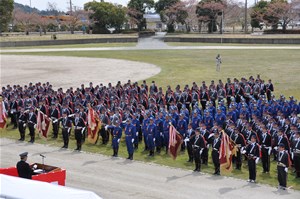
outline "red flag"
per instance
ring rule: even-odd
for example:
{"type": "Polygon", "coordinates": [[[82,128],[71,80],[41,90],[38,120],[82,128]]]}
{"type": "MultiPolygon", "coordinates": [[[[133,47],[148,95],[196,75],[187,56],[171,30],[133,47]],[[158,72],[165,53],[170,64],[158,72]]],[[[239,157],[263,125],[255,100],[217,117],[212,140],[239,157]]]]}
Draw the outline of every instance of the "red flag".
{"type": "Polygon", "coordinates": [[[2,129],[6,127],[7,115],[4,102],[2,101],[0,101],[0,129],[2,129]]]}
{"type": "Polygon", "coordinates": [[[236,148],[233,142],[227,134],[222,131],[222,136],[220,150],[219,156],[220,164],[220,169],[221,173],[227,173],[232,171],[232,155],[236,154],[236,148]]]}
{"type": "Polygon", "coordinates": [[[98,114],[91,108],[89,108],[88,111],[88,118],[87,116],[88,122],[88,141],[93,144],[95,144],[97,142],[98,138],[98,131],[99,131],[101,126],[101,122],[100,122],[98,114]]]}
{"type": "Polygon", "coordinates": [[[37,121],[37,125],[36,129],[37,128],[39,132],[42,137],[47,138],[49,130],[50,122],[50,121],[49,117],[42,112],[43,111],[38,110],[37,121]]]}
{"type": "Polygon", "coordinates": [[[176,128],[172,125],[170,125],[169,130],[169,153],[174,160],[175,160],[179,151],[181,145],[183,141],[182,140],[182,136],[177,132],[176,128]]]}

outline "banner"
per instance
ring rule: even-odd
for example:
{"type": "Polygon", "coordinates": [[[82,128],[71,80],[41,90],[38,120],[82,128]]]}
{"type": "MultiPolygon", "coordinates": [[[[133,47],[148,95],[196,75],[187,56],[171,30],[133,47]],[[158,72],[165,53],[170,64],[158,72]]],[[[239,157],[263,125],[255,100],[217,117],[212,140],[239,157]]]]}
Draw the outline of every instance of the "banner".
{"type": "Polygon", "coordinates": [[[37,126],[36,128],[38,129],[39,133],[42,137],[47,138],[48,136],[49,129],[50,123],[50,118],[42,112],[43,111],[38,110],[37,119],[37,126]]]}
{"type": "Polygon", "coordinates": [[[180,148],[183,141],[182,136],[177,132],[176,128],[172,125],[170,125],[169,130],[169,153],[174,160],[176,159],[178,153],[180,148]]]}
{"type": "Polygon", "coordinates": [[[87,116],[88,122],[88,141],[93,144],[97,144],[96,143],[98,139],[99,134],[98,133],[100,129],[101,125],[101,120],[100,122],[99,117],[97,113],[91,108],[89,108],[88,111],[88,118],[87,116]]]}
{"type": "Polygon", "coordinates": [[[227,134],[222,131],[222,134],[221,143],[219,156],[220,164],[220,168],[221,174],[228,173],[232,172],[232,155],[236,155],[236,148],[234,143],[227,134]]]}
{"type": "Polygon", "coordinates": [[[6,126],[6,124],[7,116],[4,101],[3,103],[2,98],[1,96],[0,103],[0,129],[4,129],[6,126]]]}

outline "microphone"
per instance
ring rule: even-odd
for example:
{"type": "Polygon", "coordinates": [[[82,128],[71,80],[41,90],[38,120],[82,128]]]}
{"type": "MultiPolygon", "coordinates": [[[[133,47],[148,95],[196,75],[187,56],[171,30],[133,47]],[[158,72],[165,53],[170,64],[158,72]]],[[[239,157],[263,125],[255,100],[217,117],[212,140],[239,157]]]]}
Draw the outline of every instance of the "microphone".
{"type": "Polygon", "coordinates": [[[41,154],[39,155],[44,158],[45,158],[45,156],[41,154]]]}

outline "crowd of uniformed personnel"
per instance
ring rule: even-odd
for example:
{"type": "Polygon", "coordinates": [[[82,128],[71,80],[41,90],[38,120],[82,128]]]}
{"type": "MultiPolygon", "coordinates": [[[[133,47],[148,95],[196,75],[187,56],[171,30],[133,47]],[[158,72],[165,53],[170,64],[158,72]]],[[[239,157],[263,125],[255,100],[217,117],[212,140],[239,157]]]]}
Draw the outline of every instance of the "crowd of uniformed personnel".
{"type": "MultiPolygon", "coordinates": [[[[298,115],[300,111],[300,104],[291,95],[288,100],[281,94],[278,99],[273,95],[274,87],[271,80],[263,81],[258,74],[257,78],[251,77],[232,80],[228,78],[225,84],[220,79],[217,84],[212,80],[208,85],[204,80],[199,87],[195,81],[191,85],[186,85],[182,88],[178,84],[174,90],[169,85],[165,91],[156,85],[154,81],[149,86],[145,80],[140,84],[129,81],[124,84],[118,83],[114,86],[110,83],[106,86],[102,84],[95,85],[91,82],[88,86],[82,85],[77,89],[70,88],[65,91],[61,88],[54,90],[49,82],[25,85],[24,87],[17,85],[2,87],[2,96],[12,124],[20,133],[20,141],[24,141],[27,126],[30,134],[30,142],[34,143],[35,135],[35,126],[37,122],[36,109],[38,109],[51,118],[52,123],[53,139],[57,139],[60,129],[62,133],[64,142],[63,148],[68,148],[69,136],[73,127],[77,145],[76,150],[80,150],[86,136],[87,120],[87,107],[92,107],[97,113],[102,123],[102,127],[99,132],[103,144],[108,144],[110,136],[112,142],[113,156],[118,157],[119,144],[123,131],[128,152],[128,159],[133,159],[134,151],[138,148],[140,143],[144,142],[144,150],[149,151],[149,157],[164,150],[167,154],[169,145],[169,128],[172,124],[181,135],[184,141],[181,147],[181,151],[188,150],[188,162],[195,162],[195,171],[200,171],[202,163],[207,165],[209,150],[211,150],[216,175],[220,174],[219,154],[221,142],[222,131],[228,134],[238,149],[233,159],[236,169],[241,169],[243,157],[247,158],[249,170],[249,182],[256,182],[256,164],[261,160],[264,173],[268,173],[270,169],[270,157],[277,161],[280,179],[286,179],[286,174],[291,160],[295,170],[296,177],[300,177],[300,140],[299,136],[300,122],[298,115]]],[[[286,183],[280,182],[281,187],[286,187],[286,183]]]]}

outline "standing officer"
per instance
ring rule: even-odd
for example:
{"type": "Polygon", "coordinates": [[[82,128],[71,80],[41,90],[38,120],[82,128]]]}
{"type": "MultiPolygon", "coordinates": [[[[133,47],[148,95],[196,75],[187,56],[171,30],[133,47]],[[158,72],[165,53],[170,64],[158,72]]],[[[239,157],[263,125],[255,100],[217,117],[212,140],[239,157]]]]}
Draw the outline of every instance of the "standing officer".
{"type": "Polygon", "coordinates": [[[155,140],[155,136],[157,132],[156,124],[154,124],[154,118],[152,117],[150,117],[150,122],[147,127],[147,144],[149,148],[149,156],[154,156],[155,140]]]}
{"type": "Polygon", "coordinates": [[[131,116],[133,117],[132,119],[132,123],[135,127],[136,131],[136,134],[134,140],[135,138],[134,143],[134,148],[135,150],[138,149],[139,137],[138,138],[141,126],[140,123],[138,116],[138,115],[139,114],[135,113],[131,116]]]}
{"type": "Polygon", "coordinates": [[[77,147],[75,150],[81,151],[82,142],[82,138],[85,128],[85,123],[83,119],[84,118],[79,117],[79,110],[76,110],[75,113],[74,126],[75,136],[77,147]]]}
{"type": "Polygon", "coordinates": [[[20,114],[18,120],[18,127],[20,135],[20,137],[19,141],[24,141],[25,139],[25,133],[26,129],[27,117],[26,113],[24,112],[24,108],[21,108],[20,114]]]}
{"type": "Polygon", "coordinates": [[[144,119],[142,123],[142,130],[144,141],[145,147],[144,151],[147,151],[148,150],[147,139],[147,128],[149,121],[148,115],[146,113],[144,116],[144,119]]]}
{"type": "Polygon", "coordinates": [[[194,144],[192,145],[193,149],[193,153],[195,162],[195,167],[194,171],[196,172],[200,172],[201,168],[201,156],[202,152],[205,147],[205,142],[204,138],[200,135],[200,128],[197,128],[195,132],[195,137],[190,141],[194,144]]]}
{"type": "Polygon", "coordinates": [[[249,178],[248,182],[255,183],[256,177],[256,164],[258,163],[259,159],[259,157],[260,153],[258,144],[256,142],[256,137],[254,134],[251,138],[251,142],[250,143],[243,152],[243,154],[245,154],[248,159],[249,178]]]}
{"type": "Polygon", "coordinates": [[[56,106],[55,102],[53,102],[52,101],[50,110],[49,113],[50,111],[50,116],[52,120],[53,133],[53,137],[52,138],[56,139],[58,137],[59,125],[58,120],[60,116],[60,113],[57,107],[56,106]]]}
{"type": "Polygon", "coordinates": [[[215,169],[214,175],[220,175],[220,167],[219,156],[219,152],[221,144],[221,139],[219,137],[219,132],[216,128],[216,130],[214,130],[214,140],[212,144],[212,158],[215,169]]]}
{"type": "Polygon", "coordinates": [[[269,173],[270,169],[270,156],[272,148],[271,145],[271,137],[269,133],[267,133],[267,130],[265,126],[262,126],[262,131],[263,131],[260,137],[260,143],[261,147],[262,157],[263,173],[269,173]]]}
{"type": "Polygon", "coordinates": [[[189,158],[190,159],[186,162],[190,162],[192,163],[194,158],[193,155],[192,141],[191,141],[195,135],[195,132],[192,127],[192,123],[191,122],[188,126],[188,128],[187,133],[185,141],[186,145],[189,158]]]}
{"type": "Polygon", "coordinates": [[[284,190],[286,189],[287,181],[287,176],[289,164],[288,154],[285,150],[285,146],[282,142],[280,145],[279,143],[279,151],[277,157],[277,169],[278,177],[279,187],[277,188],[280,188],[284,190]]]}
{"type": "Polygon", "coordinates": [[[133,160],[133,156],[134,150],[133,146],[135,134],[136,133],[134,125],[131,124],[131,119],[129,118],[127,118],[125,128],[125,138],[128,154],[129,155],[127,159],[133,160]]]}
{"type": "Polygon", "coordinates": [[[62,115],[63,117],[59,120],[61,120],[62,130],[62,132],[64,144],[62,148],[68,148],[69,138],[70,133],[72,125],[72,123],[71,119],[67,116],[67,112],[65,110],[62,115]]]}
{"type": "Polygon", "coordinates": [[[115,121],[115,126],[111,128],[113,128],[113,135],[112,133],[113,137],[112,139],[113,153],[113,157],[118,157],[119,143],[122,136],[122,127],[121,129],[120,124],[118,120],[115,121]]]}
{"type": "Polygon", "coordinates": [[[221,65],[222,61],[220,54],[219,53],[216,57],[216,71],[219,72],[220,70],[221,65]]]}
{"type": "Polygon", "coordinates": [[[175,122],[170,118],[172,118],[171,115],[167,114],[166,114],[164,123],[163,124],[163,141],[164,145],[166,148],[166,154],[168,153],[169,141],[169,129],[171,124],[175,122]]]}
{"type": "Polygon", "coordinates": [[[30,138],[31,137],[29,142],[34,143],[35,139],[35,129],[37,121],[37,118],[35,113],[34,112],[34,107],[30,107],[30,110],[28,118],[28,126],[30,134],[30,138]]]}
{"type": "Polygon", "coordinates": [[[293,141],[292,148],[292,155],[294,163],[294,165],[296,172],[296,178],[300,178],[300,136],[299,131],[295,131],[295,137],[293,141]]]}
{"type": "MultiPolygon", "coordinates": [[[[180,133],[183,138],[185,138],[187,129],[187,124],[185,119],[184,118],[184,113],[180,113],[180,115],[179,119],[177,123],[177,129],[179,133],[180,133]]],[[[181,146],[181,151],[184,151],[185,150],[185,146],[183,143],[181,146]]]]}
{"type": "Polygon", "coordinates": [[[239,131],[236,127],[234,130],[234,133],[232,137],[231,138],[234,142],[236,144],[237,150],[237,154],[235,158],[236,168],[236,169],[241,170],[242,162],[242,157],[241,152],[246,144],[245,138],[244,137],[239,131]]]}
{"type": "Polygon", "coordinates": [[[29,165],[26,161],[27,161],[27,158],[28,152],[24,152],[19,155],[21,159],[17,164],[18,165],[16,165],[19,177],[28,179],[32,179],[32,170],[29,165]]]}

